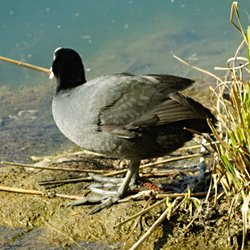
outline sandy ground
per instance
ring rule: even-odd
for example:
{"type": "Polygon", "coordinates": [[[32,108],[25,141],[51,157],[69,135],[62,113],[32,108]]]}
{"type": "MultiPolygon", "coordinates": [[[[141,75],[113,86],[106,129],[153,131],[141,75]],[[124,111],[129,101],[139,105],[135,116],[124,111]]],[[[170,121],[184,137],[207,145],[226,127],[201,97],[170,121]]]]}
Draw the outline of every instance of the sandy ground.
{"type": "MultiPolygon", "coordinates": [[[[170,199],[170,203],[165,202],[148,212],[120,226],[118,224],[158,201],[154,199],[156,192],[152,187],[158,187],[157,193],[173,193],[180,192],[179,188],[186,179],[192,177],[192,174],[181,174],[177,173],[159,178],[143,178],[135,192],[151,189],[151,199],[148,198],[119,203],[96,214],[89,214],[94,205],[68,207],[70,199],[56,197],[57,194],[82,196],[86,194],[86,182],[81,182],[64,185],[60,184],[45,187],[38,184],[42,180],[59,180],[77,178],[85,176],[84,174],[74,173],[66,171],[44,170],[23,168],[11,166],[0,167],[1,186],[5,186],[28,190],[37,190],[42,191],[43,195],[26,194],[6,192],[0,192],[0,208],[1,214],[0,223],[3,234],[0,246],[9,247],[18,244],[22,247],[36,245],[36,249],[56,249],[62,247],[76,249],[93,249],[97,246],[101,249],[128,249],[139,239],[143,236],[168,207],[178,200],[170,199]]],[[[230,237],[232,246],[229,246],[227,225],[228,219],[228,203],[222,198],[216,204],[212,197],[204,203],[204,198],[192,199],[187,199],[181,202],[180,207],[174,213],[175,205],[172,211],[163,221],[153,232],[151,236],[145,241],[139,249],[198,249],[202,248],[209,249],[232,249],[240,243],[241,235],[241,222],[237,216],[229,221],[234,225],[231,230],[230,237]],[[197,209],[198,203],[202,203],[199,214],[197,209]]],[[[49,166],[79,169],[97,169],[100,165],[106,170],[123,168],[126,162],[116,160],[99,158],[83,155],[81,156],[60,157],[49,166]]],[[[196,187],[195,192],[207,191],[210,181],[210,174],[208,170],[206,180],[196,187]]],[[[165,166],[164,169],[172,169],[174,166],[165,166]]],[[[183,162],[175,168],[180,169],[183,162]]]]}

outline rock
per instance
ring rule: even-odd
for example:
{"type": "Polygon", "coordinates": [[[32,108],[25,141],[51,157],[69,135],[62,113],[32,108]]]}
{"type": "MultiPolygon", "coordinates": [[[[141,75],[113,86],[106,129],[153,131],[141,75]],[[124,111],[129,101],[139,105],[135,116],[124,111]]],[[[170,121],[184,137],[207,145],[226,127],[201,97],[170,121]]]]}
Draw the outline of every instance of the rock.
{"type": "Polygon", "coordinates": [[[30,109],[31,110],[20,110],[17,115],[20,117],[27,119],[28,119],[32,120],[37,118],[38,110],[34,110],[30,109]]]}

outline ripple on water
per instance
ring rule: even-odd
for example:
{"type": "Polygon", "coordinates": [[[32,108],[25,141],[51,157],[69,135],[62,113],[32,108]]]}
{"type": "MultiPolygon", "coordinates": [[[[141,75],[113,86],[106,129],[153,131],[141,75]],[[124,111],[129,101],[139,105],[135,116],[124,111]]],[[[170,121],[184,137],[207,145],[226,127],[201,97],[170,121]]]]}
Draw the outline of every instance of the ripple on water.
{"type": "Polygon", "coordinates": [[[19,161],[27,161],[30,155],[45,155],[53,153],[62,148],[62,144],[67,141],[64,137],[58,130],[53,120],[51,112],[51,102],[53,94],[53,88],[50,86],[45,84],[44,86],[36,86],[36,88],[27,87],[22,89],[14,90],[4,86],[0,86],[0,160],[19,161]]]}

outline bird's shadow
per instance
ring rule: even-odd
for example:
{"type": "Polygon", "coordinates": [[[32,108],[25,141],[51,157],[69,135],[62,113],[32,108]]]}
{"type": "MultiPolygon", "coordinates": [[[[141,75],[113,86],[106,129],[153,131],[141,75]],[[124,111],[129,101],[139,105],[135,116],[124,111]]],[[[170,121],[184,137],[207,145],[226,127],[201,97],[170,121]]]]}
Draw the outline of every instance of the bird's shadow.
{"type": "Polygon", "coordinates": [[[163,249],[164,246],[167,242],[170,236],[171,236],[174,229],[175,225],[174,225],[177,219],[177,217],[176,216],[172,216],[170,221],[166,219],[165,220],[162,224],[162,231],[163,233],[161,237],[156,241],[155,241],[153,250],[158,250],[163,249]]]}

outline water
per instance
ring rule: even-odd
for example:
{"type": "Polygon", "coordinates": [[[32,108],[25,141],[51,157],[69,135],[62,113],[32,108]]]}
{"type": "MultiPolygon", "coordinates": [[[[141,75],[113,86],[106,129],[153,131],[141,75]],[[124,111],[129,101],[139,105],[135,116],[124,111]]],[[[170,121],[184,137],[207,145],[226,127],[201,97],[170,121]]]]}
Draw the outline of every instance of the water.
{"type": "MultiPolygon", "coordinates": [[[[226,60],[233,55],[241,40],[241,36],[232,26],[229,21],[230,6],[232,1],[224,0],[220,1],[214,0],[207,1],[187,0],[143,0],[139,1],[127,0],[77,0],[73,1],[49,0],[32,1],[26,0],[1,1],[0,18],[0,30],[1,36],[0,51],[1,55],[44,67],[50,68],[54,49],[58,47],[70,47],[76,49],[83,56],[89,79],[102,74],[116,72],[127,72],[139,74],[150,73],[167,73],[190,77],[199,80],[204,76],[172,58],[172,54],[177,55],[193,64],[212,70],[214,66],[224,66],[226,60]]],[[[51,115],[50,104],[54,89],[53,85],[45,74],[15,66],[4,62],[0,62],[0,140],[5,142],[0,145],[0,159],[10,159],[27,160],[28,154],[47,154],[64,147],[65,139],[58,131],[55,126],[51,115]]],[[[250,1],[243,0],[239,3],[243,24],[245,28],[248,21],[246,12],[250,9],[250,1]]]]}
{"type": "MultiPolygon", "coordinates": [[[[133,1],[119,0],[81,0],[71,1],[49,0],[32,2],[28,0],[10,0],[1,2],[0,18],[1,42],[0,47],[1,55],[49,68],[51,64],[52,54],[55,48],[61,46],[74,48],[80,52],[84,58],[88,68],[93,69],[88,77],[93,77],[101,73],[125,71],[129,70],[134,73],[157,72],[161,73],[166,72],[172,73],[179,72],[180,63],[171,58],[172,53],[191,59],[197,64],[211,68],[215,63],[219,65],[224,63],[226,56],[231,55],[240,40],[240,36],[229,23],[229,14],[231,1],[225,0],[221,1],[173,0],[160,0],[156,2],[151,0],[133,1]]],[[[16,87],[25,84],[32,85],[43,78],[40,74],[1,63],[1,83],[16,87]]],[[[250,2],[246,0],[241,0],[240,5],[242,16],[246,18],[245,10],[250,9],[250,2]]]]}

